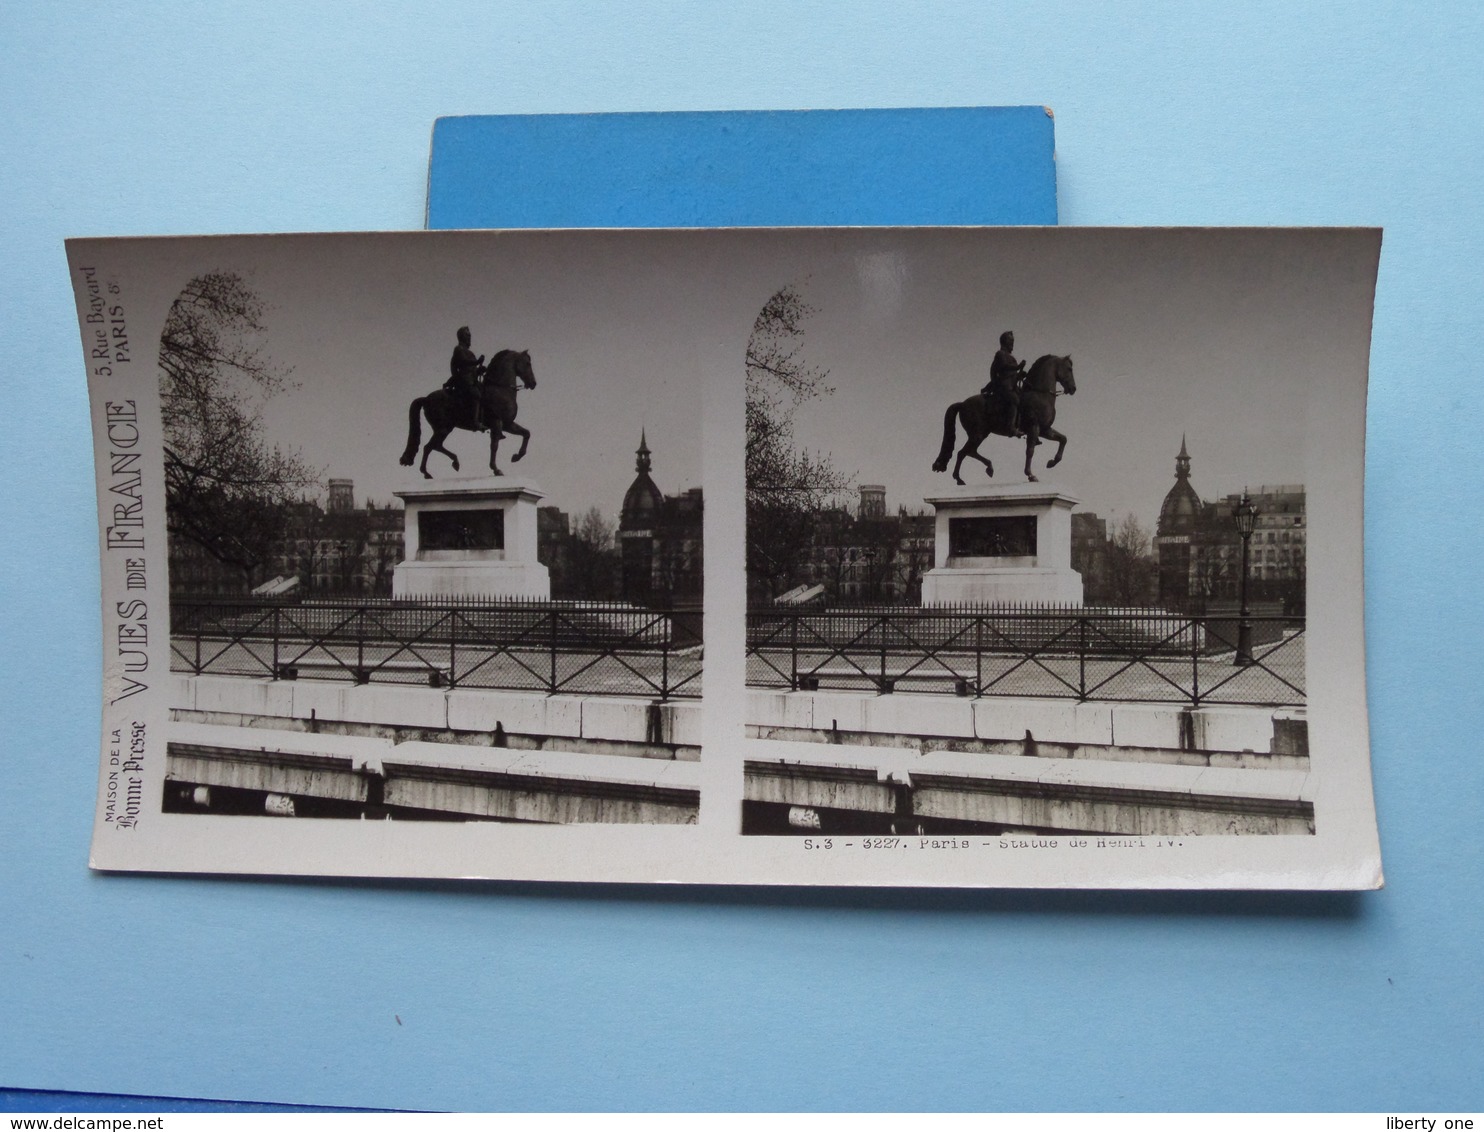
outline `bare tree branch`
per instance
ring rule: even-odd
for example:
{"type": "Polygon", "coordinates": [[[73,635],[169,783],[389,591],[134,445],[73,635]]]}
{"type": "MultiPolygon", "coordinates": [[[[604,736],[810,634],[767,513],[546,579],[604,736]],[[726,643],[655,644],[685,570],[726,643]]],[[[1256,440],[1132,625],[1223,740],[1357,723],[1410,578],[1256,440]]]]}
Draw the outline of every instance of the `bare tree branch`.
{"type": "Polygon", "coordinates": [[[1151,540],[1149,530],[1130,512],[1117,521],[1108,540],[1107,555],[1107,575],[1109,595],[1114,602],[1124,605],[1145,604],[1150,598],[1151,583],[1154,576],[1154,563],[1150,556],[1151,540]]]}
{"type": "Polygon", "coordinates": [[[191,279],[172,305],[162,332],[158,359],[162,419],[164,431],[168,529],[172,536],[190,539],[219,561],[242,569],[248,581],[269,556],[273,541],[281,536],[287,508],[320,483],[321,475],[294,452],[286,452],[266,440],[261,419],[263,402],[291,386],[289,372],[274,366],[259,344],[264,331],[265,305],[239,274],[217,270],[191,279]]]}
{"type": "Polygon", "coordinates": [[[807,558],[817,519],[831,497],[849,487],[849,479],[837,471],[828,456],[800,450],[794,438],[793,414],[804,401],[833,394],[826,371],[807,364],[803,356],[804,324],[815,312],[791,283],[772,295],[758,314],[746,351],[745,416],[745,462],[749,576],[752,586],[773,596],[790,586],[807,558]]]}

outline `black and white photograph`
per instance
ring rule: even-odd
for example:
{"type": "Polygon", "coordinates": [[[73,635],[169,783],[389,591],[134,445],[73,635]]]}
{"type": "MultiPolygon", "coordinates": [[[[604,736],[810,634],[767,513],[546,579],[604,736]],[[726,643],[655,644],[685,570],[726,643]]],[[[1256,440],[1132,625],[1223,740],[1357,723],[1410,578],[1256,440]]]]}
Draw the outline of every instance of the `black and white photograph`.
{"type": "MultiPolygon", "coordinates": [[[[1307,625],[1309,586],[1336,581],[1310,572],[1309,525],[1320,518],[1307,487],[1315,462],[1336,455],[1317,444],[1313,418],[1363,393],[1367,321],[1345,326],[1335,316],[1370,281],[1345,266],[1345,239],[1306,233],[1164,233],[1073,234],[1059,241],[1006,233],[989,253],[865,257],[834,272],[823,265],[778,291],[759,315],[747,352],[747,734],[752,738],[741,824],[747,834],[1076,836],[1115,839],[1209,835],[1314,835],[1318,826],[1307,707],[1314,660],[1307,625]]],[[[1359,523],[1359,511],[1323,520],[1359,523]]]]}
{"type": "MultiPolygon", "coordinates": [[[[466,243],[287,238],[196,243],[201,253],[178,279],[159,333],[130,344],[141,368],[157,367],[167,555],[150,555],[148,572],[168,573],[169,712],[164,779],[156,802],[167,814],[449,821],[694,824],[698,808],[703,516],[698,403],[678,394],[687,376],[661,343],[639,350],[632,305],[654,300],[620,290],[621,265],[591,255],[580,272],[488,242],[477,252],[466,243]]],[[[109,436],[121,438],[138,411],[109,407],[109,436]]],[[[121,655],[126,679],[144,653],[121,655]]]]}
{"type": "Polygon", "coordinates": [[[930,228],[382,233],[72,241],[68,247],[93,400],[104,593],[106,700],[94,858],[99,867],[624,881],[1035,886],[1372,885],[1379,882],[1365,719],[1360,484],[1369,330],[1380,236],[1372,230],[1100,230],[930,228]]]}

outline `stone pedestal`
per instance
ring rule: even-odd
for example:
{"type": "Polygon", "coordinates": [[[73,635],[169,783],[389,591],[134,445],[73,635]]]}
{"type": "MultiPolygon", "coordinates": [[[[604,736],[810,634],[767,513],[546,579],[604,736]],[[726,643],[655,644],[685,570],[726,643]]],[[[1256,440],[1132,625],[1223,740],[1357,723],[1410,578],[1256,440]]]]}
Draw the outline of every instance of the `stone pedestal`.
{"type": "Polygon", "coordinates": [[[393,596],[399,598],[508,598],[546,601],[551,595],[548,569],[538,561],[537,503],[544,495],[532,482],[514,477],[467,477],[431,482],[428,486],[394,492],[405,504],[405,559],[393,569],[393,596]]]}
{"type": "Polygon", "coordinates": [[[1071,568],[1071,512],[1078,500],[1062,491],[1034,483],[959,488],[924,500],[936,509],[934,568],[923,576],[922,601],[923,606],[955,604],[1083,604],[1082,576],[1071,568]]]}

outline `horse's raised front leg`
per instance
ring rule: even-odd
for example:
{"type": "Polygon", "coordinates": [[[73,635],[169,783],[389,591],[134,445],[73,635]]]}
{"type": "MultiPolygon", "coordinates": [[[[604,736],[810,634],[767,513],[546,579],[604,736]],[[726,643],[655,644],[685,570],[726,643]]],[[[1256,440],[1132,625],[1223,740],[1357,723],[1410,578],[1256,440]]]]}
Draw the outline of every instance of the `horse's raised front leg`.
{"type": "Polygon", "coordinates": [[[1049,426],[1042,429],[1042,433],[1047,439],[1056,441],[1058,445],[1056,453],[1047,463],[1048,468],[1056,466],[1061,460],[1067,441],[1067,437],[1049,426]]]}
{"type": "Polygon", "coordinates": [[[519,425],[512,422],[503,425],[508,434],[513,433],[521,438],[521,444],[519,450],[511,458],[512,462],[519,462],[526,453],[531,435],[530,431],[519,425]]]}

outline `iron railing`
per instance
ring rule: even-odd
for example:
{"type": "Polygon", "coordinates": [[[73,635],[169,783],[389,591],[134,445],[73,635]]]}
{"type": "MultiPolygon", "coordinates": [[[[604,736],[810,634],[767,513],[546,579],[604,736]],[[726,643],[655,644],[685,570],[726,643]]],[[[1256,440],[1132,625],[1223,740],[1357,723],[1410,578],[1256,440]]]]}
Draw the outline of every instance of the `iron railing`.
{"type": "Polygon", "coordinates": [[[962,696],[1019,696],[1134,702],[1284,706],[1305,704],[1305,618],[1266,612],[1249,615],[1252,664],[1235,664],[1240,619],[1236,613],[1180,614],[1161,610],[1042,606],[944,606],[915,609],[892,607],[811,610],[752,608],[747,619],[747,672],[750,687],[802,690],[832,688],[898,692],[950,692],[962,696]]]}
{"type": "Polygon", "coordinates": [[[545,693],[691,698],[701,695],[702,650],[699,611],[648,609],[613,603],[357,599],[294,600],[175,597],[171,601],[171,666],[173,671],[286,679],[318,679],[531,691],[545,693]]]}

